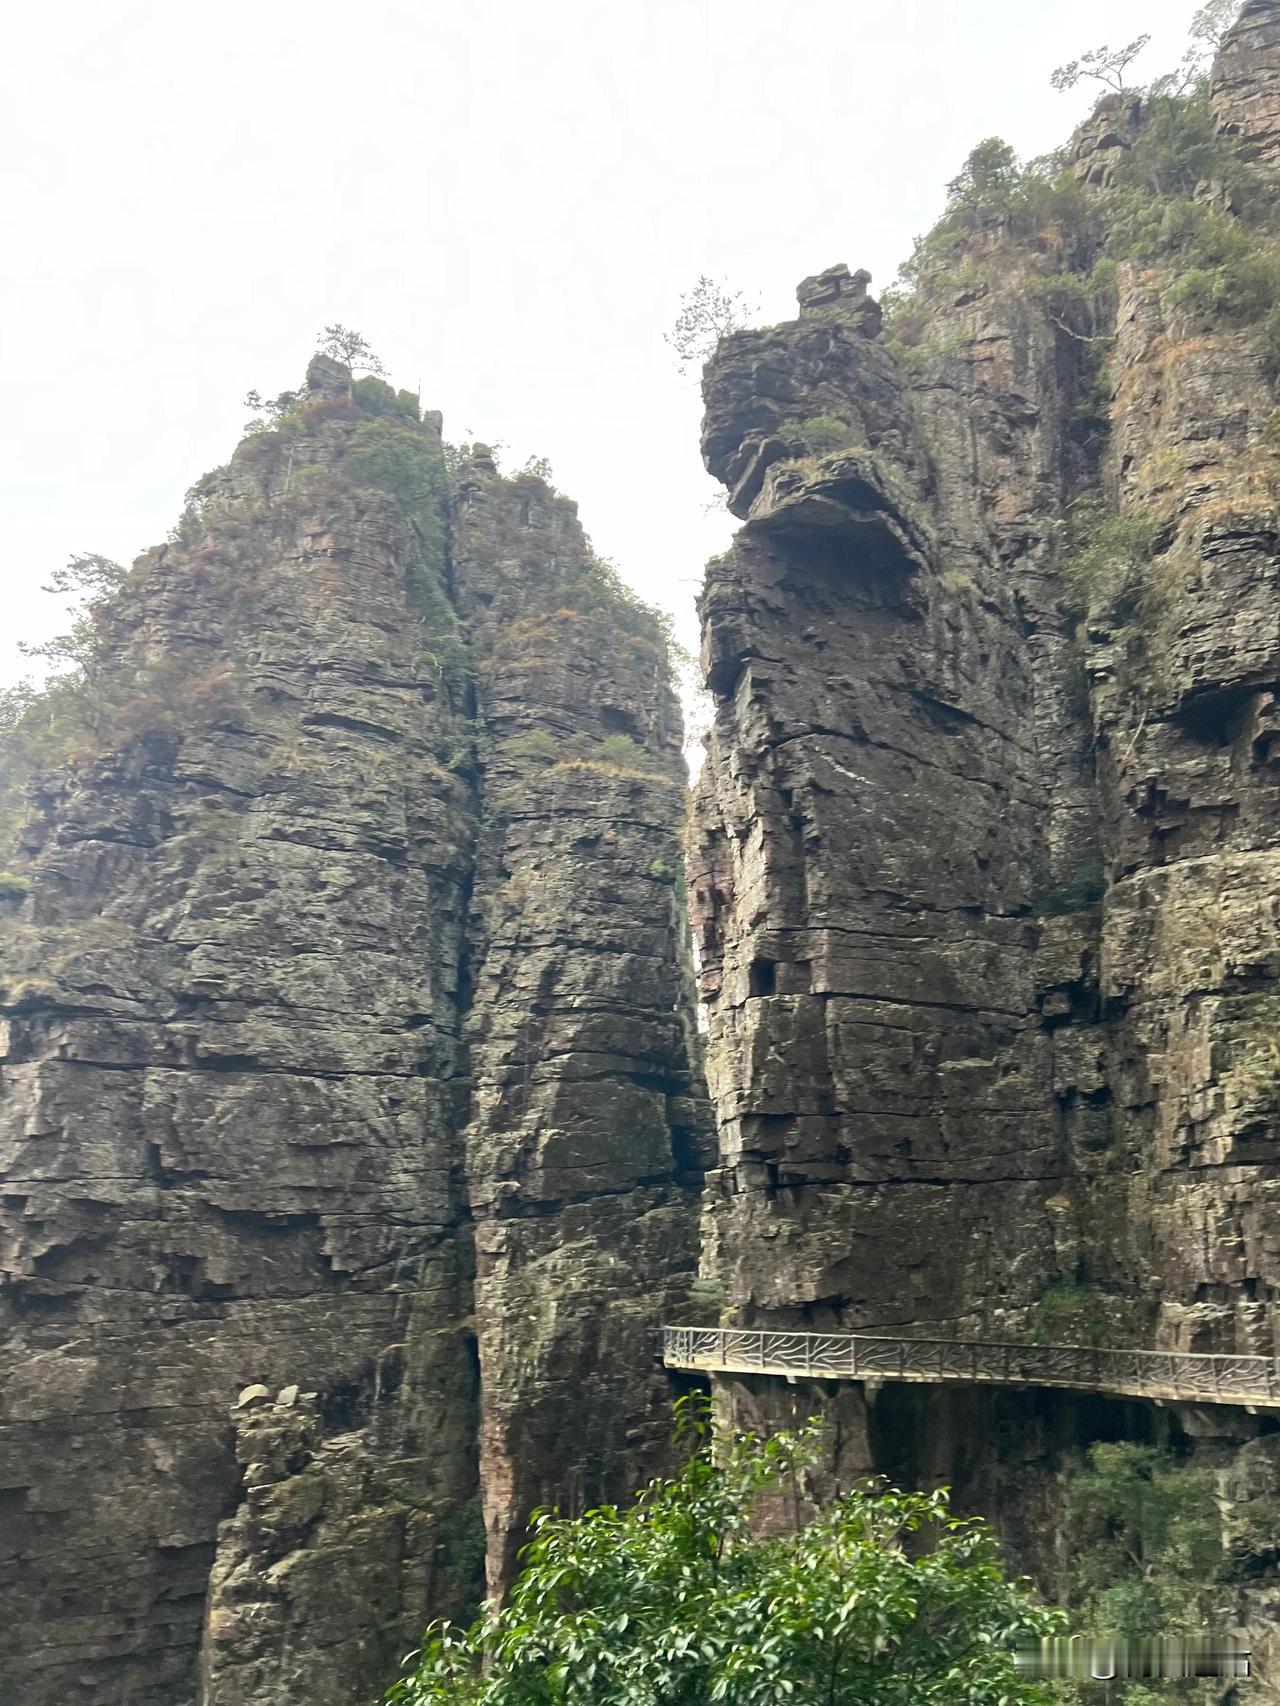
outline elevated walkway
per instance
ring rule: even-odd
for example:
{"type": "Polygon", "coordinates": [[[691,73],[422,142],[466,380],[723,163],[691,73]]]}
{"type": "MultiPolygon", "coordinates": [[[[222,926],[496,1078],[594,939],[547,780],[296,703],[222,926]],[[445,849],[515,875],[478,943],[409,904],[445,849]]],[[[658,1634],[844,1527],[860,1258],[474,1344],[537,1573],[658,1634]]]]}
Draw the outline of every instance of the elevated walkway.
{"type": "Polygon", "coordinates": [[[711,1373],[759,1373],[804,1378],[1057,1387],[1149,1399],[1280,1409],[1280,1362],[1271,1357],[1159,1352],[1064,1346],[1043,1346],[975,1341],[810,1333],[794,1331],[666,1326],[662,1329],[665,1366],[711,1373]]]}

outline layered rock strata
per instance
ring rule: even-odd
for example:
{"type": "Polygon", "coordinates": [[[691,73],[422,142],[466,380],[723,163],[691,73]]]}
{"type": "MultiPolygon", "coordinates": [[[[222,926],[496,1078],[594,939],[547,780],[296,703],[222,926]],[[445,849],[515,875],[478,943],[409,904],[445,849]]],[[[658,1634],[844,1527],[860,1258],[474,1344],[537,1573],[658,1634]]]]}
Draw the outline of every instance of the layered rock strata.
{"type": "MultiPolygon", "coordinates": [[[[1058,281],[1097,259],[1097,222],[1020,238],[993,221],[967,235],[962,282],[950,271],[921,286],[928,331],[910,350],[881,336],[861,281],[842,268],[801,286],[797,321],[727,337],[707,372],[704,454],[744,523],[730,552],[710,565],[701,607],[716,722],[697,803],[701,831],[692,880],[722,1153],[708,1208],[717,1269],[737,1320],[870,1329],[904,1324],[992,1336],[1027,1329],[1047,1286],[1089,1280],[1121,1311],[1130,1334],[1167,1348],[1275,1352],[1275,1078],[1264,1059],[1274,1027],[1277,840],[1272,725],[1280,664],[1274,360],[1258,320],[1209,312],[1169,266],[1122,262],[1094,330],[1070,323],[1058,281]],[[1071,578],[1082,499],[1108,505],[1110,570],[1083,595],[1071,578]]],[[[1255,3],[1225,43],[1212,93],[1219,130],[1257,157],[1280,66],[1260,50],[1243,78],[1244,43],[1280,14],[1255,3]]],[[[1088,124],[1076,160],[1096,160],[1098,124],[1088,124]]]]}
{"type": "Polygon", "coordinates": [[[504,480],[479,450],[446,478],[438,415],[420,419],[416,400],[316,361],[301,399],[198,486],[170,543],[142,557],[106,613],[67,762],[42,774],[21,838],[16,914],[4,922],[0,1273],[0,1693],[30,1704],[351,1703],[377,1692],[429,1618],[475,1605],[488,1533],[491,1581],[499,1582],[532,1501],[621,1494],[654,1458],[664,1425],[650,1342],[664,1299],[692,1270],[700,1118],[676,878],[682,801],[680,731],[661,632],[594,561],[571,504],[533,475],[504,480]]]}
{"type": "MultiPolygon", "coordinates": [[[[1280,5],[1251,0],[1222,46],[1207,97],[1182,122],[1224,170],[1155,194],[1127,163],[1162,142],[1160,105],[1109,97],[1075,138],[1062,215],[979,212],[960,224],[887,334],[865,300],[865,278],[841,267],[803,282],[796,321],[726,337],[705,375],[704,457],[743,524],[729,552],[709,566],[702,604],[705,663],[717,715],[698,792],[691,882],[721,1155],[707,1192],[704,1261],[733,1324],[1280,1354],[1280,961],[1276,952],[1280,846],[1274,731],[1280,682],[1276,315],[1256,296],[1228,295],[1205,260],[1210,232],[1255,280],[1277,277],[1275,230],[1254,217],[1272,182],[1280,88],[1280,5]]],[[[1004,1423],[965,1439],[947,1395],[890,1395],[913,1412],[914,1456],[868,1422],[860,1396],[807,1389],[800,1402],[828,1410],[836,1474],[873,1467],[955,1482],[1033,1564],[1035,1521],[1053,1522],[1053,1476],[1094,1438],[1170,1438],[1142,1406],[1084,1409],[1056,1445],[1035,1446],[1038,1519],[1012,1494],[1021,1458],[1004,1423]]],[[[1168,1427],[1223,1480],[1276,1487],[1263,1417],[1179,1410],[1168,1427]]],[[[1280,1598],[1272,1549],[1258,1542],[1236,1560],[1246,1614],[1265,1623],[1280,1598]]],[[[782,1395],[758,1381],[728,1399],[748,1413],[790,1414],[782,1395]]]]}

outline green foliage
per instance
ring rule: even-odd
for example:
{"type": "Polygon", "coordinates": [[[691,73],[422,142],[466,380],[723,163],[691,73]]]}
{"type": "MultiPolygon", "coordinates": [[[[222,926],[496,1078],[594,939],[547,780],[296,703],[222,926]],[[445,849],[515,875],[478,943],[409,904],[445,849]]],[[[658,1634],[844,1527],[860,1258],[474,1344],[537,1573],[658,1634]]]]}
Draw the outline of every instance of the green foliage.
{"type": "MultiPolygon", "coordinates": [[[[1120,187],[1109,196],[1110,223],[1108,249],[1112,256],[1148,265],[1178,263],[1180,267],[1231,276],[1258,260],[1258,244],[1241,222],[1217,206],[1200,201],[1156,195],[1141,187],[1120,187]]],[[[1254,317],[1267,305],[1247,284],[1242,291],[1242,307],[1254,317]]]]}
{"type": "Polygon", "coordinates": [[[557,741],[547,730],[539,729],[520,736],[506,743],[504,750],[506,755],[516,759],[550,763],[556,762],[564,756],[563,742],[557,741]]]}
{"type": "Polygon", "coordinates": [[[363,411],[376,417],[385,417],[417,424],[421,420],[420,402],[416,394],[402,389],[398,391],[377,374],[371,374],[353,383],[353,400],[363,411]]]}
{"type": "Polygon", "coordinates": [[[1124,92],[1127,69],[1151,41],[1150,34],[1143,34],[1123,47],[1115,50],[1105,45],[1085,53],[1078,59],[1056,68],[1051,77],[1051,85],[1055,90],[1064,91],[1074,88],[1081,80],[1093,79],[1102,83],[1114,92],[1124,92]]]}
{"type": "Polygon", "coordinates": [[[628,585],[614,563],[593,552],[576,565],[565,565],[565,595],[567,603],[580,612],[608,612],[621,631],[669,661],[678,661],[682,651],[675,637],[673,620],[668,612],[647,603],[628,585]]]}
{"type": "Polygon", "coordinates": [[[338,323],[333,323],[324,327],[319,342],[320,352],[348,370],[348,384],[349,396],[354,396],[355,377],[357,371],[376,376],[384,376],[386,369],[361,333],[338,323]]]}
{"type": "Polygon", "coordinates": [[[444,513],[447,473],[444,457],[435,439],[416,427],[393,418],[381,417],[360,422],[347,440],[340,468],[349,481],[389,493],[412,528],[417,549],[409,570],[409,600],[424,624],[424,646],[427,656],[453,694],[463,691],[471,675],[471,657],[458,616],[444,589],[446,547],[444,513]]]}
{"type": "Polygon", "coordinates": [[[1181,273],[1166,293],[1166,300],[1172,306],[1184,308],[1200,319],[1252,323],[1266,318],[1280,300],[1280,253],[1246,250],[1213,265],[1193,267],[1181,273]]]}
{"type": "Polygon", "coordinates": [[[902,266],[897,284],[882,297],[887,329],[898,342],[909,347],[921,344],[925,321],[914,294],[924,282],[943,287],[998,279],[998,262],[976,254],[972,240],[976,234],[1012,239],[1034,237],[1053,229],[1077,240],[1091,230],[1096,207],[1058,154],[1022,163],[1003,139],[990,136],[970,153],[960,173],[949,183],[947,204],[940,220],[925,236],[916,239],[911,258],[902,266]]]}
{"type": "Polygon", "coordinates": [[[851,1706],[1014,1706],[1048,1697],[1019,1679],[1008,1644],[1012,1636],[1057,1630],[1061,1619],[1037,1605],[1023,1586],[1004,1579],[993,1538],[982,1524],[951,1517],[945,1495],[859,1490],[844,1494],[794,1533],[763,1536],[754,1529],[761,1500],[797,1499],[800,1479],[817,1458],[817,1428],[762,1441],[753,1435],[721,1438],[714,1450],[701,1421],[698,1446],[678,1477],[651,1482],[628,1507],[604,1506],[575,1519],[539,1512],[506,1607],[490,1607],[468,1631],[434,1624],[412,1671],[388,1696],[401,1706],[473,1702],[493,1706],[851,1706]]]}
{"type": "Polygon", "coordinates": [[[1031,1340],[1036,1345],[1081,1346],[1105,1346],[1109,1339],[1109,1326],[1103,1294],[1092,1284],[1080,1282],[1059,1282],[1046,1287],[1033,1309],[1031,1319],[1031,1340]]]}
{"type": "Polygon", "coordinates": [[[383,418],[360,422],[348,439],[341,465],[343,474],[353,482],[388,492],[395,498],[403,513],[421,529],[439,528],[439,513],[445,490],[444,462],[433,440],[414,427],[383,418]]]}
{"type": "Polygon", "coordinates": [[[1185,96],[1163,95],[1148,102],[1144,123],[1116,170],[1113,186],[1105,192],[1109,255],[1141,264],[1175,267],[1178,275],[1167,294],[1169,302],[1204,318],[1223,318],[1239,324],[1264,321],[1280,302],[1280,255],[1276,251],[1277,197],[1274,182],[1242,154],[1236,142],[1216,129],[1206,92],[1200,91],[1185,96]],[[1215,186],[1215,200],[1195,199],[1203,184],[1215,186]]]}
{"type": "Polygon", "coordinates": [[[109,605],[127,577],[124,567],[98,553],[73,555],[65,567],[54,572],[43,590],[72,599],[69,630],[42,644],[18,646],[25,655],[41,660],[51,672],[42,689],[26,679],[0,692],[0,855],[12,848],[23,819],[27,787],[37,772],[63,761],[76,746],[87,743],[103,713],[89,689],[88,676],[102,649],[109,605]]]}
{"type": "Polygon", "coordinates": [[[56,670],[82,670],[97,653],[101,640],[102,616],[109,601],[123,583],[127,572],[121,565],[98,554],[76,554],[71,557],[65,567],[54,572],[43,591],[74,599],[71,609],[72,625],[67,632],[39,645],[18,644],[23,655],[41,659],[56,670]]]}
{"type": "Polygon", "coordinates": [[[1227,1009],[1236,1022],[1232,1039],[1232,1058],[1226,1076],[1233,1095],[1258,1114],[1271,1113],[1280,1108],[1280,998],[1265,992],[1236,998],[1227,1009]]]}
{"type": "Polygon", "coordinates": [[[963,211],[973,214],[978,221],[1008,219],[1014,207],[1022,175],[1017,155],[1011,146],[1000,137],[992,136],[977,145],[969,154],[961,171],[948,185],[948,210],[953,213],[963,211]]]}
{"type": "Polygon", "coordinates": [[[11,906],[21,901],[30,890],[30,881],[28,877],[5,870],[0,870],[0,906],[11,906]]]}
{"type": "Polygon", "coordinates": [[[799,441],[808,453],[818,455],[834,452],[855,442],[855,434],[849,422],[832,414],[821,414],[802,420],[785,420],[778,429],[781,436],[799,441]]]}
{"type": "Polygon", "coordinates": [[[692,1280],[689,1287],[688,1306],[691,1324],[718,1325],[725,1302],[724,1288],[720,1280],[699,1276],[692,1280]]]}
{"type": "Polygon", "coordinates": [[[1162,1450],[1131,1443],[1094,1445],[1087,1466],[1064,1476],[1065,1596],[1076,1624],[1103,1634],[1133,1636],[1196,1631],[1233,1622],[1232,1595],[1224,1585],[1225,1555],[1212,1473],[1189,1466],[1162,1450]]]}
{"type": "MultiPolygon", "coordinates": [[[[1059,155],[1022,164],[1002,138],[989,137],[977,146],[948,188],[948,201],[940,222],[917,243],[896,287],[884,297],[890,346],[910,367],[927,369],[927,306],[917,294],[922,282],[941,289],[998,284],[1001,275],[1000,240],[1052,237],[1068,264],[1030,288],[1054,320],[1086,347],[1086,391],[1080,411],[1091,418],[1104,414],[1102,358],[1111,321],[1116,261],[1163,268],[1174,275],[1167,292],[1168,304],[1201,320],[1260,325],[1273,370],[1280,375],[1280,217],[1275,179],[1246,158],[1236,140],[1217,131],[1203,78],[1197,72],[1175,93],[1168,78],[1145,99],[1141,123],[1117,162],[1112,183],[1102,191],[1081,186],[1059,155]]],[[[1189,63],[1204,55],[1225,26],[1223,5],[1209,4],[1197,17],[1189,63]]],[[[1124,60],[1134,43],[1117,55],[1086,56],[1062,73],[1100,76],[1106,60],[1124,60]]]]}
{"type": "Polygon", "coordinates": [[[595,754],[601,762],[625,769],[648,769],[654,766],[654,757],[632,738],[624,734],[610,734],[599,743],[595,754]]]}
{"type": "Polygon", "coordinates": [[[1239,197],[1259,208],[1270,202],[1270,192],[1260,173],[1244,159],[1234,141],[1218,133],[1206,94],[1157,97],[1146,105],[1143,123],[1116,168],[1115,181],[1120,188],[1144,191],[1152,198],[1190,198],[1201,183],[1218,182],[1233,200],[1239,197]]]}
{"type": "Polygon", "coordinates": [[[1138,595],[1142,574],[1158,541],[1159,521],[1147,510],[1137,509],[1118,514],[1110,512],[1101,493],[1093,492],[1077,500],[1069,509],[1061,573],[1073,607],[1082,613],[1096,606],[1138,595]]]}
{"type": "Polygon", "coordinates": [[[1194,15],[1189,33],[1189,43],[1182,60],[1175,71],[1156,80],[1148,91],[1148,98],[1172,94],[1202,93],[1207,89],[1211,64],[1217,49],[1240,10],[1240,0],[1209,0],[1194,15]]]}
{"type": "Polygon", "coordinates": [[[273,398],[265,398],[255,389],[251,389],[245,398],[243,406],[255,417],[249,424],[248,430],[255,433],[273,430],[279,427],[285,419],[291,415],[299,403],[299,394],[295,391],[283,391],[273,398]]]}
{"type": "Polygon", "coordinates": [[[994,136],[981,143],[970,153],[960,174],[948,185],[948,200],[942,223],[943,233],[996,227],[1015,237],[1030,235],[1055,222],[1072,226],[1083,220],[1088,208],[1087,195],[1056,155],[1021,163],[1007,143],[994,136]]]}
{"type": "Polygon", "coordinates": [[[410,566],[408,590],[411,607],[422,623],[424,655],[456,704],[466,692],[474,673],[473,656],[462,622],[445,588],[443,558],[443,535],[436,541],[438,553],[433,559],[422,550],[410,566]]]}
{"type": "Polygon", "coordinates": [[[1280,375],[1280,305],[1270,311],[1262,323],[1263,345],[1268,365],[1273,379],[1280,375]]]}
{"type": "Polygon", "coordinates": [[[885,340],[885,347],[910,373],[920,374],[928,372],[942,363],[963,355],[972,347],[973,339],[963,332],[955,331],[910,342],[892,338],[885,340]]]}
{"type": "Polygon", "coordinates": [[[701,274],[693,286],[680,297],[680,309],[673,327],[663,338],[675,353],[677,365],[682,373],[701,366],[713,353],[720,340],[732,332],[743,328],[759,306],[741,292],[730,288],[726,282],[701,274]]]}
{"type": "MultiPolygon", "coordinates": [[[[1041,276],[1028,282],[1027,293],[1029,298],[1042,304],[1053,322],[1085,346],[1083,356],[1085,389],[1090,389],[1103,378],[1105,353],[1113,340],[1109,328],[1113,324],[1116,298],[1117,265],[1113,257],[1101,256],[1088,272],[1062,271],[1041,276]]],[[[1090,408],[1099,399],[1089,398],[1090,408]]]]}
{"type": "Polygon", "coordinates": [[[0,857],[12,853],[26,813],[26,791],[35,774],[62,758],[74,730],[80,727],[83,712],[82,679],[77,671],[50,681],[42,692],[26,680],[0,692],[0,857]]]}

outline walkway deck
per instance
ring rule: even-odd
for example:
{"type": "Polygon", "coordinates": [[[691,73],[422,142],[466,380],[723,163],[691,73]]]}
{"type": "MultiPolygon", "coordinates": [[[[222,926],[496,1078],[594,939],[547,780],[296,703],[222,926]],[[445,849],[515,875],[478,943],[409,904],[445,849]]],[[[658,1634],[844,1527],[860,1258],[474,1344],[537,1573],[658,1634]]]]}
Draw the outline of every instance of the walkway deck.
{"type": "Polygon", "coordinates": [[[1280,1362],[1271,1357],[1151,1352],[1146,1351],[741,1329],[664,1326],[662,1359],[668,1367],[719,1373],[763,1373],[798,1378],[1047,1386],[1145,1398],[1280,1409],[1280,1362]]]}

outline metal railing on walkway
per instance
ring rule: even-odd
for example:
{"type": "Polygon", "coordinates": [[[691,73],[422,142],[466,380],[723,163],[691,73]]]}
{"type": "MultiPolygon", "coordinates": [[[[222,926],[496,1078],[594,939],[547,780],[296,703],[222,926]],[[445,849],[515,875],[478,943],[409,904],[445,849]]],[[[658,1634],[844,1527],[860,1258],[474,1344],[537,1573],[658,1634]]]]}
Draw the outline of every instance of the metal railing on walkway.
{"type": "Polygon", "coordinates": [[[1135,1397],[1280,1408],[1280,1363],[1271,1357],[1032,1345],[975,1341],[810,1333],[797,1331],[663,1326],[663,1360],[668,1367],[723,1373],[754,1373],[839,1380],[880,1380],[1061,1387],[1135,1397]]]}

